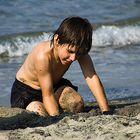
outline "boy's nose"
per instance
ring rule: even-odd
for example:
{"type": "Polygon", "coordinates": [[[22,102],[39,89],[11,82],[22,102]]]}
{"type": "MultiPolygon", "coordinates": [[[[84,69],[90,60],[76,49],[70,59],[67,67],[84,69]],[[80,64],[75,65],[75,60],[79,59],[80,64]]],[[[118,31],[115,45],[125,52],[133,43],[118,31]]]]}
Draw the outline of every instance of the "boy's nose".
{"type": "Polygon", "coordinates": [[[76,59],[76,54],[71,54],[70,59],[71,61],[75,61],[76,59]]]}

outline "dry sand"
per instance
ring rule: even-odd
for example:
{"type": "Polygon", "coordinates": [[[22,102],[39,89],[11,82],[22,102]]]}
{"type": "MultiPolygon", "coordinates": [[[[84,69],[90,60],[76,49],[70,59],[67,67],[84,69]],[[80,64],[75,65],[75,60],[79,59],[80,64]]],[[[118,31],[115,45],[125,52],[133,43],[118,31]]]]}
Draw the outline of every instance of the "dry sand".
{"type": "Polygon", "coordinates": [[[140,101],[127,102],[125,101],[112,101],[110,104],[111,108],[114,112],[114,115],[101,115],[100,111],[96,103],[87,103],[85,107],[85,112],[76,114],[68,113],[63,113],[58,117],[41,117],[35,114],[28,112],[25,110],[14,108],[16,109],[4,107],[0,107],[0,140],[140,140],[140,101]]]}

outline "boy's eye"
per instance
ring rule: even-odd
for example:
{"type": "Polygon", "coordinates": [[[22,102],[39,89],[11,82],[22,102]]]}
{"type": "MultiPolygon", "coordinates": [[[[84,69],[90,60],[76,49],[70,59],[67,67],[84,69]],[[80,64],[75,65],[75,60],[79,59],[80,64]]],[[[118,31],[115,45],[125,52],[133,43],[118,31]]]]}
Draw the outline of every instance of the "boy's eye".
{"type": "Polygon", "coordinates": [[[72,53],[76,53],[70,50],[67,52],[72,53]]]}
{"type": "Polygon", "coordinates": [[[67,49],[68,53],[76,53],[74,51],[67,49]]]}

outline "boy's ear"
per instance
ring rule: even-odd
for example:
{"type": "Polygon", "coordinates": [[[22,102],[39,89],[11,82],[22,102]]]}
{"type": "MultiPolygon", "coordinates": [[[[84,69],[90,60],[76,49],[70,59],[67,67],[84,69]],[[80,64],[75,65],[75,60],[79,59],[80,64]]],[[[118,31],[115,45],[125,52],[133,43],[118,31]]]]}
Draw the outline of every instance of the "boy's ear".
{"type": "Polygon", "coordinates": [[[55,44],[59,44],[59,41],[58,34],[55,34],[54,36],[54,40],[55,44]]]}

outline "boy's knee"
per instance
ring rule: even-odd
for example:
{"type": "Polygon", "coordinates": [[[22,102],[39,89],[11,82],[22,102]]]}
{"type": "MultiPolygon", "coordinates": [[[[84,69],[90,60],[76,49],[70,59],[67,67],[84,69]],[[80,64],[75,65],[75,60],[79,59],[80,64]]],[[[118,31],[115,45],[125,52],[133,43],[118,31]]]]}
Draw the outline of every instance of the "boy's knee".
{"type": "Polygon", "coordinates": [[[60,105],[62,109],[66,112],[74,112],[79,113],[77,112],[82,112],[84,108],[84,102],[82,98],[75,90],[70,87],[66,87],[63,92],[59,100],[60,105]]]}
{"type": "Polygon", "coordinates": [[[48,115],[46,111],[45,110],[43,103],[42,103],[38,101],[34,101],[30,103],[26,108],[26,110],[37,113],[38,114],[41,116],[47,116],[48,115]]]}

